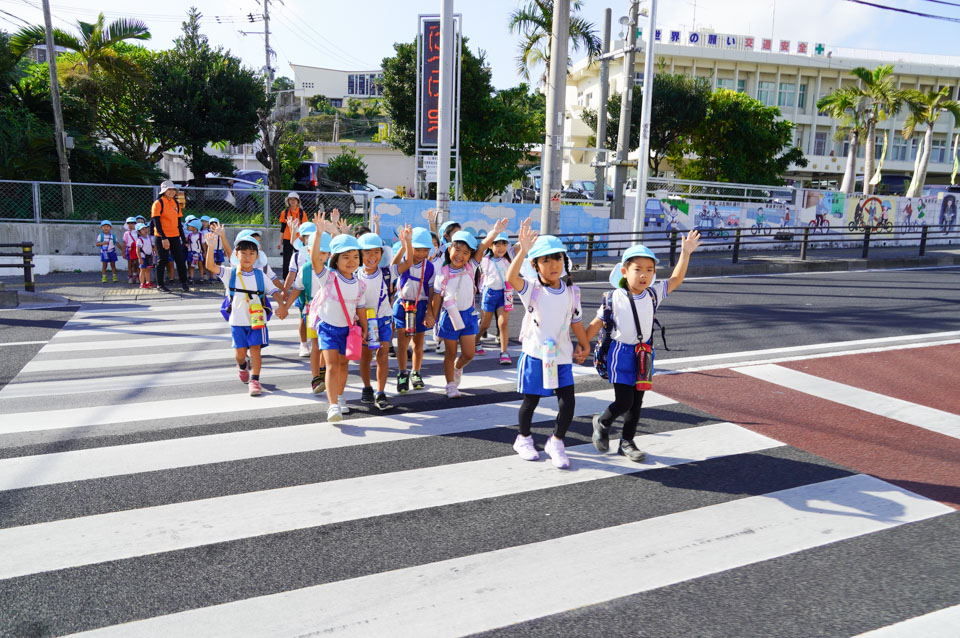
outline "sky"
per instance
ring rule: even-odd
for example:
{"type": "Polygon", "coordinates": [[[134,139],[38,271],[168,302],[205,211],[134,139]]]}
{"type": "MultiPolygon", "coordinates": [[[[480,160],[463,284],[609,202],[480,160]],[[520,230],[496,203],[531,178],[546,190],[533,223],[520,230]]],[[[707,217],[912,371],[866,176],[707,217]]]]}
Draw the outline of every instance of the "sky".
{"type": "MultiPolygon", "coordinates": [[[[960,56],[960,6],[923,0],[872,0],[876,3],[956,18],[956,23],[904,15],[839,0],[659,0],[657,22],[659,27],[687,30],[694,24],[720,32],[796,41],[821,42],[831,46],[960,56]]],[[[439,14],[440,0],[270,0],[271,24],[271,47],[276,51],[275,74],[293,77],[290,63],[348,70],[376,70],[383,58],[393,54],[393,43],[414,40],[418,14],[439,14]]],[[[265,60],[263,34],[263,21],[248,22],[248,14],[263,15],[262,0],[166,0],[159,4],[113,0],[50,0],[55,28],[72,29],[77,20],[93,21],[99,9],[110,19],[133,16],[147,23],[153,38],[142,44],[158,50],[171,47],[191,4],[203,13],[202,30],[214,45],[223,45],[251,67],[262,69],[265,60]],[[132,11],[134,5],[147,6],[141,11],[132,11]]],[[[500,90],[520,83],[516,60],[519,38],[506,28],[510,13],[524,3],[519,0],[454,0],[455,12],[463,14],[463,29],[473,51],[483,50],[492,70],[494,86],[500,90]]],[[[41,0],[0,0],[0,29],[14,31],[24,23],[42,24],[41,0]]],[[[629,0],[583,0],[580,14],[600,30],[604,8],[612,8],[614,40],[619,32],[618,18],[628,12],[629,0]]],[[[584,53],[571,51],[571,60],[581,60],[584,53]]]]}

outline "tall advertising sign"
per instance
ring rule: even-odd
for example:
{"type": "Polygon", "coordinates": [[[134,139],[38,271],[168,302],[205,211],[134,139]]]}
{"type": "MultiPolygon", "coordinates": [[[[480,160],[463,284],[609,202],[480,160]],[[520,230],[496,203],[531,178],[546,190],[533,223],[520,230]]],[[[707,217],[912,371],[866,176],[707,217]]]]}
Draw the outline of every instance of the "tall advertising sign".
{"type": "Polygon", "coordinates": [[[439,87],[440,69],[440,20],[423,20],[421,24],[422,32],[420,88],[420,110],[418,114],[420,121],[420,145],[424,147],[436,147],[438,143],[440,91],[439,87]]]}

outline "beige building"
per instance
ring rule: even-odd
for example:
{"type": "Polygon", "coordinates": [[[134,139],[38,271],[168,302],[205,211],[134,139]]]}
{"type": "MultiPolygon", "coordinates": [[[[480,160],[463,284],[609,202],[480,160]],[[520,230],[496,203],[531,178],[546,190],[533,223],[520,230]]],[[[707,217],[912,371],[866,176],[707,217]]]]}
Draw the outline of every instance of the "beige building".
{"type": "MultiPolygon", "coordinates": [[[[883,64],[894,64],[894,81],[899,88],[926,91],[949,85],[953,99],[960,99],[960,57],[844,49],[811,42],[772,41],[749,36],[718,34],[703,30],[691,32],[663,27],[655,44],[654,59],[657,65],[662,60],[666,71],[705,78],[714,89],[724,88],[747,93],[769,106],[779,106],[783,117],[795,123],[795,144],[801,148],[809,163],[804,170],[793,166],[786,177],[794,179],[840,181],[845,167],[847,143],[834,140],[838,122],[817,112],[816,101],[838,87],[858,83],[848,72],[859,65],[871,69],[883,64]]],[[[572,66],[568,79],[566,105],[565,147],[584,147],[593,130],[582,121],[583,108],[598,108],[600,61],[589,64],[585,58],[572,66]]],[[[884,132],[888,133],[888,148],[883,170],[884,176],[911,175],[922,130],[907,142],[900,134],[905,116],[905,112],[882,123],[877,132],[876,156],[881,154],[884,132]]],[[[953,163],[951,154],[956,124],[949,113],[941,116],[935,127],[927,183],[948,182],[953,163]]],[[[593,152],[569,150],[565,153],[563,180],[593,179],[593,152]]],[[[623,41],[615,41],[610,49],[621,53],[610,60],[609,94],[622,91],[624,84],[623,41]]],[[[645,41],[639,41],[633,80],[639,88],[643,81],[645,41]]],[[[861,145],[858,175],[862,174],[864,149],[861,145]]],[[[660,168],[670,176],[669,165],[660,168]]]]}
{"type": "Polygon", "coordinates": [[[382,70],[364,71],[348,71],[303,65],[291,64],[294,77],[294,98],[300,104],[301,117],[305,117],[309,111],[309,98],[318,95],[326,97],[332,106],[338,108],[345,107],[348,99],[372,99],[382,97],[382,70]]]}

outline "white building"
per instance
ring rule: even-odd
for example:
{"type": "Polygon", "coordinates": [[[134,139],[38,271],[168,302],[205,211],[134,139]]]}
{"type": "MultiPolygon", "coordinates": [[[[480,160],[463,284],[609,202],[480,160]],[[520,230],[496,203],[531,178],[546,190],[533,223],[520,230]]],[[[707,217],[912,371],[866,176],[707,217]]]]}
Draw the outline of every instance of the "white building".
{"type": "MultiPolygon", "coordinates": [[[[952,99],[960,99],[960,57],[845,49],[812,42],[771,41],[765,38],[714,33],[707,30],[687,31],[665,27],[658,30],[654,54],[655,64],[665,63],[665,71],[705,78],[714,89],[725,88],[747,93],[769,106],[779,106],[783,117],[795,123],[795,142],[810,163],[803,169],[792,167],[787,178],[840,181],[844,172],[847,143],[835,141],[837,121],[817,113],[816,102],[839,86],[855,85],[858,81],[848,71],[859,66],[871,69],[883,64],[894,64],[894,82],[898,88],[925,91],[950,86],[952,99]]],[[[587,138],[595,133],[581,119],[583,108],[598,109],[600,61],[589,64],[585,58],[572,66],[567,83],[565,141],[567,147],[586,147],[587,138]]],[[[885,131],[888,135],[888,149],[883,169],[883,175],[911,175],[922,130],[908,142],[900,135],[907,109],[898,116],[881,123],[877,131],[876,156],[880,156],[885,131]]],[[[953,165],[951,154],[956,124],[950,114],[943,114],[935,126],[927,183],[948,181],[953,165]]],[[[565,183],[573,179],[593,179],[593,153],[573,150],[565,153],[563,177],[565,183]]],[[[612,43],[611,50],[621,52],[609,62],[609,94],[621,92],[624,84],[623,40],[612,43]]],[[[633,81],[640,87],[643,81],[645,41],[638,42],[633,81]]],[[[862,175],[862,158],[857,165],[858,175],[862,175]]],[[[661,170],[670,175],[672,169],[662,165],[661,170]]],[[[638,90],[634,99],[641,99],[638,90]]]]}
{"type": "Polygon", "coordinates": [[[309,113],[309,98],[319,95],[325,96],[332,106],[338,108],[345,107],[348,99],[372,99],[382,96],[382,70],[362,71],[347,71],[303,65],[291,64],[294,76],[294,97],[299,101],[302,118],[309,113]]]}

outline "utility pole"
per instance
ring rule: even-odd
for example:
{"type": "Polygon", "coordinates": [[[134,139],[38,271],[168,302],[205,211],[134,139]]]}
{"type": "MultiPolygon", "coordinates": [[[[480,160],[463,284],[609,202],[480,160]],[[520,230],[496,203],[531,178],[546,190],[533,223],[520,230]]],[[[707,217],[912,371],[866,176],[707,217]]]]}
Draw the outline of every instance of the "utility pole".
{"type": "Polygon", "coordinates": [[[626,179],[627,168],[626,163],[629,151],[629,147],[634,81],[634,70],[638,17],[639,0],[631,0],[628,24],[628,41],[624,59],[624,83],[621,104],[617,150],[615,164],[615,174],[613,207],[611,213],[611,219],[624,219],[624,186],[626,179]]]}
{"type": "Polygon", "coordinates": [[[557,231],[557,219],[559,215],[559,199],[561,188],[563,127],[564,117],[567,68],[567,54],[569,34],[570,0],[555,0],[553,4],[553,16],[550,55],[550,71],[547,88],[546,121],[546,136],[542,161],[541,210],[540,234],[551,234],[557,231]],[[555,196],[557,200],[556,204],[552,203],[555,196]]]}
{"type": "Polygon", "coordinates": [[[638,241],[642,241],[643,223],[647,193],[646,185],[649,172],[650,132],[650,122],[652,106],[652,96],[654,88],[654,78],[653,53],[655,38],[657,0],[650,0],[649,19],[644,66],[644,78],[642,90],[641,132],[638,149],[638,174],[633,225],[634,232],[638,234],[638,241]]]}
{"type": "Polygon", "coordinates": [[[69,166],[65,144],[65,137],[57,74],[56,52],[53,41],[52,22],[49,0],[43,0],[42,4],[45,26],[45,41],[50,78],[51,101],[53,110],[57,153],[58,157],[60,178],[62,183],[62,190],[63,210],[66,215],[72,215],[73,211],[72,193],[69,166]]]}
{"type": "Polygon", "coordinates": [[[436,203],[438,222],[449,219],[450,202],[451,146],[453,124],[454,62],[454,29],[453,0],[442,0],[440,23],[440,47],[439,112],[436,203]]]}
{"type": "Polygon", "coordinates": [[[338,110],[335,114],[335,118],[333,127],[332,142],[339,142],[339,131],[340,125],[339,114],[338,110]]]}
{"type": "Polygon", "coordinates": [[[269,0],[263,0],[264,13],[263,11],[264,29],[265,55],[265,63],[266,61],[265,72],[266,92],[269,97],[272,90],[273,79],[274,79],[271,61],[271,52],[269,41],[270,33],[269,0]]]}
{"type": "Polygon", "coordinates": [[[603,24],[603,44],[600,75],[599,81],[600,85],[600,90],[597,123],[597,129],[595,163],[595,177],[594,200],[606,202],[606,185],[605,174],[609,159],[607,153],[600,154],[606,143],[607,113],[609,70],[609,60],[607,56],[610,51],[611,25],[611,9],[607,7],[604,11],[603,24]]]}

